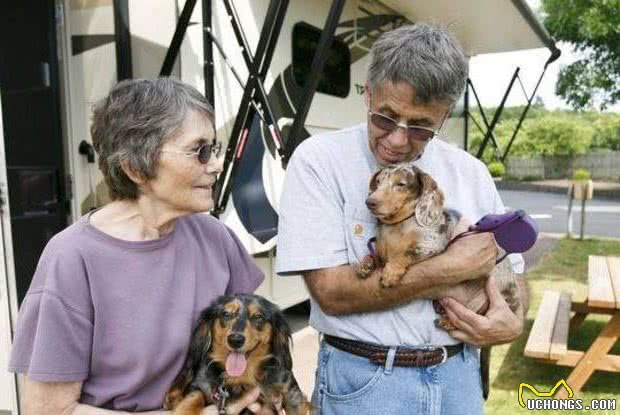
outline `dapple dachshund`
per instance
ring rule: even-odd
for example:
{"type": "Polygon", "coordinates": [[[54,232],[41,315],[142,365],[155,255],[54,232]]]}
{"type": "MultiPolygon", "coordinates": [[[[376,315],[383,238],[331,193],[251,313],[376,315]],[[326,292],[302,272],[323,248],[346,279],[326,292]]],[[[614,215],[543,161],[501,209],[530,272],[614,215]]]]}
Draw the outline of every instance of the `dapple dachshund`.
{"type": "MultiPolygon", "coordinates": [[[[381,282],[384,287],[391,287],[398,284],[409,266],[441,253],[446,249],[460,216],[458,212],[444,208],[444,195],[430,175],[409,163],[403,163],[382,168],[371,177],[369,188],[369,194],[366,204],[379,221],[376,244],[378,258],[367,257],[357,269],[358,275],[362,278],[368,277],[376,267],[383,266],[381,282]]],[[[428,291],[428,298],[436,299],[444,297],[451,297],[475,312],[482,314],[488,309],[488,297],[485,290],[486,277],[474,280],[466,281],[450,287],[441,286],[428,291]]],[[[506,299],[513,312],[522,309],[516,280],[507,260],[496,266],[493,272],[498,289],[506,299]]],[[[444,317],[437,322],[438,326],[451,331],[454,327],[435,301],[436,310],[444,317]]]]}

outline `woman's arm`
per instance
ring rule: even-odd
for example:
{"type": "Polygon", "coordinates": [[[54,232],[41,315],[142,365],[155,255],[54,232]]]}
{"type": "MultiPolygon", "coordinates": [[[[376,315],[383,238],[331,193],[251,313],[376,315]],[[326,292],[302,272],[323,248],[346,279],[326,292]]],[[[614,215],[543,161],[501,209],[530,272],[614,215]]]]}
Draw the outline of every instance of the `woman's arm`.
{"type": "MultiPolygon", "coordinates": [[[[24,382],[23,406],[25,415],[95,415],[118,414],[128,414],[128,412],[106,410],[78,403],[81,394],[82,382],[41,382],[32,380],[25,376],[24,382]]],[[[144,414],[170,414],[170,411],[153,411],[144,414]]]]}
{"type": "Polygon", "coordinates": [[[41,414],[60,415],[68,415],[73,413],[73,411],[78,404],[82,383],[80,382],[73,382],[51,383],[35,381],[24,375],[24,390],[22,402],[25,415],[37,415],[41,414]]]}
{"type": "MultiPolygon", "coordinates": [[[[79,403],[82,386],[82,382],[63,382],[53,383],[34,381],[24,375],[24,388],[23,401],[24,415],[96,415],[129,414],[129,412],[107,410],[79,403]]],[[[236,402],[227,406],[227,414],[232,415],[239,414],[244,408],[249,407],[254,413],[271,414],[269,410],[265,411],[256,401],[259,395],[259,389],[254,389],[236,402]]],[[[212,405],[203,409],[202,415],[217,415],[219,410],[212,405]]],[[[141,415],[171,414],[172,412],[163,410],[159,411],[142,412],[141,415]]]]}

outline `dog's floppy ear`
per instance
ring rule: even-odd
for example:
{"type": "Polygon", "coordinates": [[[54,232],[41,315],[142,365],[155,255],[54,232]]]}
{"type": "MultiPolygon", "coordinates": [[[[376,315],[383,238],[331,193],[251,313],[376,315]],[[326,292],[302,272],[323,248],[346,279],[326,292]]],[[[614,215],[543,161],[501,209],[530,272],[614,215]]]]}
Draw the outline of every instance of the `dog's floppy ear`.
{"type": "Polygon", "coordinates": [[[444,198],[436,183],[431,177],[430,175],[418,170],[416,173],[419,185],[420,193],[415,209],[415,218],[420,225],[425,227],[437,225],[439,222],[443,213],[443,206],[444,198]]]}
{"type": "Polygon", "coordinates": [[[272,317],[271,321],[272,327],[271,352],[274,357],[288,370],[292,370],[292,357],[290,351],[290,345],[292,341],[290,328],[281,311],[274,305],[272,311],[272,317]]]}
{"type": "Polygon", "coordinates": [[[168,409],[172,409],[176,406],[174,401],[178,397],[182,398],[185,395],[187,387],[192,383],[198,369],[204,360],[208,358],[208,352],[211,346],[212,334],[212,326],[217,316],[220,306],[220,302],[218,301],[203,311],[193,332],[188,353],[182,369],[173,382],[166,396],[165,402],[168,409]]]}
{"type": "Polygon", "coordinates": [[[381,169],[376,172],[373,175],[370,180],[369,185],[369,190],[370,192],[374,192],[377,188],[377,182],[378,176],[381,172],[382,171],[381,169]]]}

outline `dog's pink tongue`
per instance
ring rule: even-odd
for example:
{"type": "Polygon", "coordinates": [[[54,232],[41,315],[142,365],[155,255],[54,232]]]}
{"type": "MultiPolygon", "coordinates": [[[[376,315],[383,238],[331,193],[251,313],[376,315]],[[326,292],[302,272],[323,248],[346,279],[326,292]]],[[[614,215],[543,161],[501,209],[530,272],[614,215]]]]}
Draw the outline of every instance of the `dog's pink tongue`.
{"type": "Polygon", "coordinates": [[[234,377],[238,377],[242,375],[245,371],[247,365],[247,361],[243,353],[235,352],[231,352],[228,356],[225,363],[226,371],[229,376],[234,377]]]}

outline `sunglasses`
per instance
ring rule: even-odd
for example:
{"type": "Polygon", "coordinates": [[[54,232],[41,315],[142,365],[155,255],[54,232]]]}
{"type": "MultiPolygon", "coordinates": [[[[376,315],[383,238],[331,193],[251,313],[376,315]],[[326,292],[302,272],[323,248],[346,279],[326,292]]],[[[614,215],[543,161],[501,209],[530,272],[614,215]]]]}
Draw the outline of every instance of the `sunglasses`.
{"type": "Polygon", "coordinates": [[[429,141],[439,133],[437,131],[430,128],[420,126],[410,125],[399,123],[395,120],[383,114],[368,110],[368,115],[369,113],[371,123],[376,127],[387,132],[391,132],[395,130],[399,127],[403,128],[406,132],[408,139],[418,141],[425,142],[429,141]]]}
{"type": "Polygon", "coordinates": [[[216,159],[220,157],[223,147],[222,142],[218,141],[213,141],[213,142],[204,144],[199,147],[196,151],[191,152],[172,150],[160,150],[163,152],[178,154],[181,154],[189,157],[196,156],[198,160],[201,164],[207,164],[210,160],[213,155],[216,159]]]}

